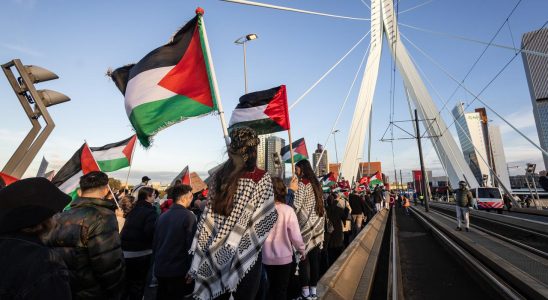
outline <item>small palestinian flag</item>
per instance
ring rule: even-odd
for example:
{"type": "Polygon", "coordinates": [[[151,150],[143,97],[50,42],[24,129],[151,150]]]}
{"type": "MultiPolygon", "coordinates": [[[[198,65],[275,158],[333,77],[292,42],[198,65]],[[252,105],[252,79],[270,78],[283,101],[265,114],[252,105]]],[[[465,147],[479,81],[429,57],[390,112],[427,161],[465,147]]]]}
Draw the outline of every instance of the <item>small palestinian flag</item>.
{"type": "Polygon", "coordinates": [[[112,79],[125,97],[125,108],[130,121],[137,134],[139,140],[144,147],[149,147],[153,136],[159,131],[180,121],[210,113],[217,109],[217,103],[212,76],[213,70],[206,47],[207,43],[202,17],[203,12],[200,8],[196,10],[197,15],[175,34],[170,42],[152,51],[137,63],[118,68],[111,73],[112,79]]]}
{"type": "Polygon", "coordinates": [[[383,186],[384,184],[382,177],[382,175],[380,171],[377,171],[375,174],[370,177],[369,178],[369,187],[372,189],[376,187],[376,185],[383,186]]]}
{"type": "Polygon", "coordinates": [[[321,182],[322,180],[322,185],[325,187],[330,187],[335,186],[337,185],[337,181],[333,172],[329,172],[329,173],[323,176],[321,182]]]}
{"type": "Polygon", "coordinates": [[[182,184],[187,185],[191,185],[190,175],[189,168],[187,165],[182,171],[182,172],[177,175],[173,180],[170,186],[175,186],[176,181],[178,181],[178,180],[182,182],[182,184]]]}
{"type": "Polygon", "coordinates": [[[109,144],[105,145],[101,147],[90,147],[94,157],[102,172],[111,172],[130,166],[132,159],[133,150],[135,146],[136,139],[138,138],[134,135],[122,141],[109,144]]]}
{"type": "Polygon", "coordinates": [[[18,181],[18,179],[14,177],[4,173],[0,172],[0,188],[7,186],[16,181],[18,181]]]}
{"type": "MultiPolygon", "coordinates": [[[[294,160],[295,163],[299,161],[304,159],[308,159],[308,154],[305,141],[304,138],[302,138],[292,143],[293,148],[294,160]]],[[[282,160],[286,163],[291,163],[291,158],[290,149],[289,145],[282,147],[280,151],[280,155],[282,156],[282,160]]]]}
{"type": "Polygon", "coordinates": [[[77,189],[78,191],[80,177],[92,171],[100,171],[99,167],[93,156],[91,150],[85,142],[80,148],[64,166],[57,173],[52,180],[52,183],[58,187],[61,190],[70,196],[74,199],[77,197],[77,189]]]}
{"type": "Polygon", "coordinates": [[[290,123],[288,110],[286,89],[285,84],[281,86],[261,91],[246,94],[239,98],[239,102],[232,114],[229,126],[229,130],[239,127],[246,126],[254,129],[258,135],[267,134],[290,129],[290,123]]]}

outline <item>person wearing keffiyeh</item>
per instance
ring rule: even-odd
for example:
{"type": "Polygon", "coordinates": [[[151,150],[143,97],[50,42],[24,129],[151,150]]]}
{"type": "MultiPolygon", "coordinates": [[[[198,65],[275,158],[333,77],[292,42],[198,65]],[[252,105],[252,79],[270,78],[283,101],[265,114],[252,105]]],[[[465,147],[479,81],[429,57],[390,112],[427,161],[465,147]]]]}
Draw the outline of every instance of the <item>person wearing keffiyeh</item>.
{"type": "Polygon", "coordinates": [[[217,172],[212,176],[207,205],[202,215],[190,252],[194,256],[189,273],[195,280],[194,299],[228,299],[232,296],[235,300],[244,299],[254,299],[259,289],[262,271],[261,256],[262,247],[277,219],[271,178],[266,171],[256,168],[258,137],[254,130],[247,127],[233,129],[230,134],[231,142],[227,150],[229,158],[217,172]]]}
{"type": "Polygon", "coordinates": [[[306,259],[299,263],[299,274],[302,291],[300,299],[317,299],[316,286],[319,279],[320,266],[319,268],[320,252],[324,239],[324,234],[325,212],[322,188],[309,162],[307,159],[298,161],[295,168],[295,172],[299,179],[299,185],[295,194],[294,205],[305,246],[305,253],[306,259]]]}

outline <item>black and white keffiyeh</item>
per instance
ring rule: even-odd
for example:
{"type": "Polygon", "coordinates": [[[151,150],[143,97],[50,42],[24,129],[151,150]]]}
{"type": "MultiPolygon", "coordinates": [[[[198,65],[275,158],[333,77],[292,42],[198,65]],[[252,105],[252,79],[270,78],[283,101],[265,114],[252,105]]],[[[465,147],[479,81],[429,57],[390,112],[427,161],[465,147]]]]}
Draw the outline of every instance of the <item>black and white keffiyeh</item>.
{"type": "Polygon", "coordinates": [[[209,204],[204,211],[190,250],[194,255],[190,271],[195,280],[194,298],[199,299],[211,299],[230,291],[235,291],[240,281],[256,262],[265,240],[277,221],[277,213],[275,208],[274,197],[271,178],[265,171],[256,169],[255,174],[251,173],[239,179],[237,190],[233,199],[233,207],[229,216],[225,216],[214,213],[209,204]]]}
{"type": "Polygon", "coordinates": [[[316,201],[314,191],[312,185],[308,182],[299,181],[298,189],[295,193],[294,204],[295,211],[297,215],[302,237],[305,244],[305,254],[320,244],[321,249],[324,239],[324,226],[325,218],[318,215],[315,208],[316,201]]]}

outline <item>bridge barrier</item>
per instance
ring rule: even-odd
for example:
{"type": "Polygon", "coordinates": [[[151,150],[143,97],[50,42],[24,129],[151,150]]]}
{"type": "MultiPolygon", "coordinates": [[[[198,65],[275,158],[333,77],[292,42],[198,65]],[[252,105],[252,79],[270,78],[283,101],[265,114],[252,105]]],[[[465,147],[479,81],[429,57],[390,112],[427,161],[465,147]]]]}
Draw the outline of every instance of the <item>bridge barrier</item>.
{"type": "Polygon", "coordinates": [[[371,293],[380,250],[383,237],[385,233],[389,211],[384,209],[375,215],[372,219],[340,256],[337,260],[328,270],[320,280],[318,284],[318,296],[322,299],[336,300],[361,299],[367,299],[371,293]]]}

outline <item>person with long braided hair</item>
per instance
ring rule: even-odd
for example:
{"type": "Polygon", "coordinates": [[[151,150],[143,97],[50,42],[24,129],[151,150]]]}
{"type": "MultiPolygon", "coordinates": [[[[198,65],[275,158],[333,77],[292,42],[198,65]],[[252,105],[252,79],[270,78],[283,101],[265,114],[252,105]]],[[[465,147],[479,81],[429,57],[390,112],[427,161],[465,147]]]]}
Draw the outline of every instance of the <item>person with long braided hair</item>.
{"type": "Polygon", "coordinates": [[[317,299],[317,295],[316,286],[319,279],[319,255],[324,239],[324,232],[325,212],[322,188],[313,170],[309,161],[305,159],[296,163],[295,172],[299,179],[299,185],[295,194],[294,205],[305,247],[305,259],[299,263],[299,274],[302,290],[300,299],[317,299]]]}
{"type": "Polygon", "coordinates": [[[263,245],[270,232],[276,223],[278,217],[275,205],[271,177],[263,170],[259,169],[256,165],[259,140],[255,131],[247,127],[234,128],[230,133],[231,142],[227,150],[229,158],[212,177],[209,195],[209,201],[203,213],[190,251],[194,256],[189,273],[195,280],[194,298],[199,299],[228,299],[232,296],[235,300],[246,299],[255,299],[259,289],[262,271],[262,258],[261,253],[263,245]]]}

